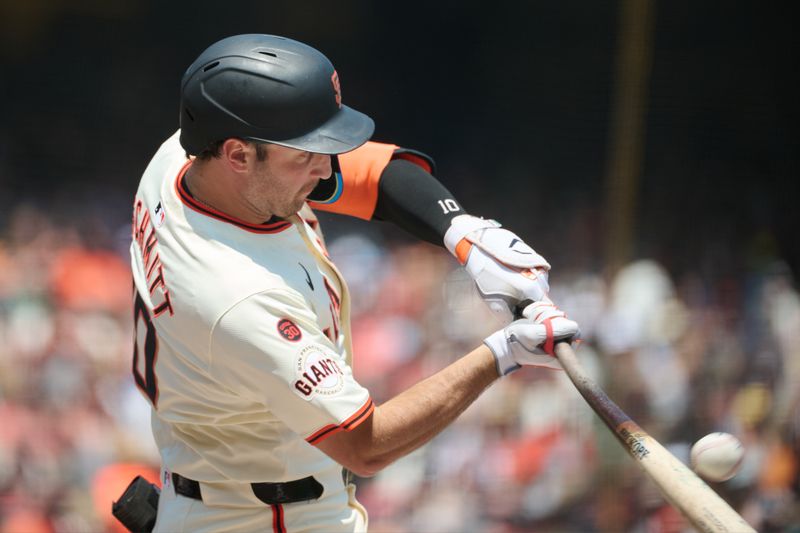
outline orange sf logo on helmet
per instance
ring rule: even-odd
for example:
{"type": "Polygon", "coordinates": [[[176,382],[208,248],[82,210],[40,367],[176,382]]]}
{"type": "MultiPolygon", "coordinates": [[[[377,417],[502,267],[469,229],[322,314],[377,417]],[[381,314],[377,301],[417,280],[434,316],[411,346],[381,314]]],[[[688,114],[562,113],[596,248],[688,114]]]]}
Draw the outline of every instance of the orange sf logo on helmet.
{"type": "Polygon", "coordinates": [[[336,94],[335,98],[338,106],[340,109],[342,105],[342,100],[340,83],[338,74],[335,69],[331,77],[331,81],[336,94]]]}

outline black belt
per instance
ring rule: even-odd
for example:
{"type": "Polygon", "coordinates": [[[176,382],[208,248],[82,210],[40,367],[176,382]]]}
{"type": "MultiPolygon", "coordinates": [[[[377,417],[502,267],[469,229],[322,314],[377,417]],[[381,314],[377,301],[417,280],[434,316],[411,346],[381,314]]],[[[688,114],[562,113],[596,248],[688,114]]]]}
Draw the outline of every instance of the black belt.
{"type": "MultiPolygon", "coordinates": [[[[251,483],[252,490],[256,497],[263,502],[270,505],[300,502],[318,499],[322,495],[324,488],[312,475],[299,480],[277,483],[264,482],[260,483],[251,483]]],[[[191,498],[202,501],[200,486],[198,482],[184,477],[173,472],[172,479],[176,493],[191,498]]]]}

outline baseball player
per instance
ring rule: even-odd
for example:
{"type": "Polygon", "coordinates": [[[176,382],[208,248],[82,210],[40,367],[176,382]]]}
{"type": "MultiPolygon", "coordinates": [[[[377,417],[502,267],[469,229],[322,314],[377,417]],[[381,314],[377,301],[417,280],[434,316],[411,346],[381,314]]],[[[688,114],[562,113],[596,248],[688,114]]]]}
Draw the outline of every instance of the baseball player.
{"type": "Polygon", "coordinates": [[[271,35],[240,35],[221,40],[205,50],[187,70],[181,84],[180,130],[162,144],[143,174],[134,202],[131,253],[135,290],[134,380],[152,405],[152,430],[162,458],[162,486],[154,531],[366,531],[368,518],[342,468],[367,477],[430,440],[453,420],[495,380],[523,365],[554,366],[553,342],[575,338],[579,329],[546,299],[548,263],[518,237],[493,222],[468,215],[431,173],[434,165],[425,155],[388,144],[368,142],[375,126],[369,117],[343,104],[338,75],[326,57],[306,44],[271,35]],[[314,209],[393,222],[419,237],[447,247],[466,268],[493,310],[510,317],[527,305],[526,318],[512,322],[461,359],[378,407],[353,376],[348,287],[327,254],[314,209]]]}

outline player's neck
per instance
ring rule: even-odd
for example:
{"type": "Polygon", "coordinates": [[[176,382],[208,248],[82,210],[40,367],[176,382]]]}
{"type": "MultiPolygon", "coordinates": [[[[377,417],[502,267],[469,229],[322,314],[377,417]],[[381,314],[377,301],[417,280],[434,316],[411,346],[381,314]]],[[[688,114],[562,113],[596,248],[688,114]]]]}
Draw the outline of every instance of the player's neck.
{"type": "Polygon", "coordinates": [[[252,224],[260,224],[269,219],[273,215],[257,209],[247,200],[242,193],[241,177],[227,173],[222,169],[214,168],[213,162],[201,162],[195,161],[188,169],[184,178],[186,185],[194,199],[215,211],[252,224]]]}

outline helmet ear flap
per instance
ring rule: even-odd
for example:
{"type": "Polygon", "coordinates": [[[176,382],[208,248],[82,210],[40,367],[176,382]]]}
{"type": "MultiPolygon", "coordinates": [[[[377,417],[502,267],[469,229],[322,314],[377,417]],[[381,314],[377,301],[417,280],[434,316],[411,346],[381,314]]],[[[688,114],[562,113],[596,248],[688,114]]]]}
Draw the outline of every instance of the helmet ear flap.
{"type": "Polygon", "coordinates": [[[317,153],[335,154],[350,151],[367,141],[374,131],[374,123],[369,117],[342,104],[341,91],[338,74],[327,57],[312,47],[293,40],[271,35],[248,34],[230,37],[213,44],[200,55],[184,74],[181,85],[180,142],[189,155],[196,155],[212,143],[231,136],[259,142],[268,142],[317,153]]]}

